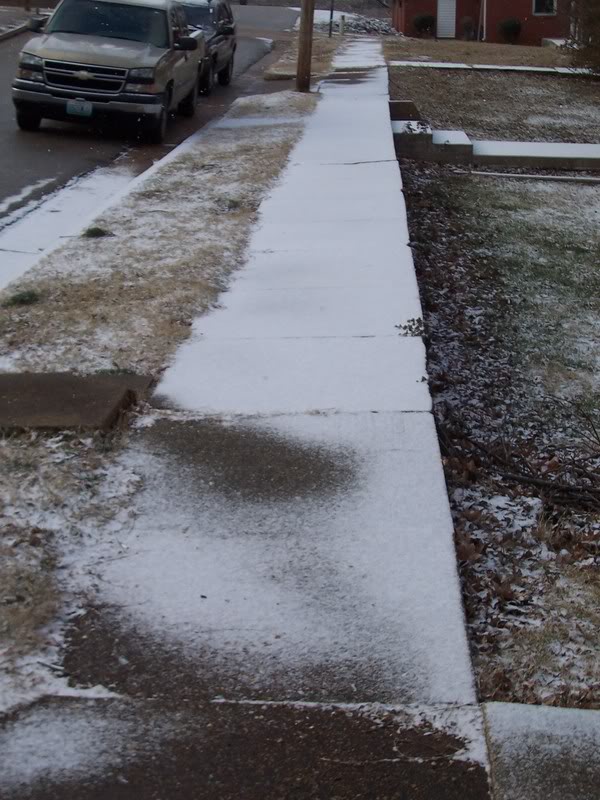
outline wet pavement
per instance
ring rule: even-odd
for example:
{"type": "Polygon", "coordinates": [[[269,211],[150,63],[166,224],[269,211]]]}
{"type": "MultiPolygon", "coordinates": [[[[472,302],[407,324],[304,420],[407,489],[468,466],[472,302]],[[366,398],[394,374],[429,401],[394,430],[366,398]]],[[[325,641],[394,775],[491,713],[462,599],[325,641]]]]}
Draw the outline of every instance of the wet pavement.
{"type": "Polygon", "coordinates": [[[39,704],[24,714],[18,731],[9,724],[0,734],[0,745],[11,761],[7,774],[9,788],[3,794],[4,800],[137,800],[142,797],[148,800],[310,800],[479,800],[488,796],[485,769],[458,758],[465,741],[455,734],[442,732],[424,717],[417,724],[410,711],[326,706],[211,703],[167,708],[154,701],[143,702],[56,700],[39,704]],[[27,737],[27,725],[36,730],[38,745],[55,754],[51,766],[42,769],[27,737]],[[67,742],[74,731],[79,737],[76,748],[56,738],[62,730],[67,742]],[[64,782],[62,767],[66,766],[73,779],[64,782]],[[28,763],[10,758],[28,756],[28,763]]]}
{"type": "MultiPolygon", "coordinates": [[[[159,674],[194,670],[193,696],[357,702],[473,703],[472,681],[458,600],[449,513],[441,499],[445,488],[431,415],[411,415],[410,422],[395,414],[338,415],[316,414],[262,419],[159,421],[139,433],[123,464],[143,477],[144,487],[130,532],[119,539],[127,554],[102,564],[98,601],[109,613],[107,622],[94,617],[94,630],[79,636],[79,658],[87,663],[86,682],[106,683],[102,671],[90,674],[90,661],[84,652],[96,653],[111,626],[110,608],[121,609],[119,629],[137,631],[139,647],[162,667],[140,685],[147,694],[167,693],[159,674]],[[434,592],[440,583],[447,591],[434,592]]],[[[127,662],[144,671],[144,663],[127,651],[127,662]]]]}

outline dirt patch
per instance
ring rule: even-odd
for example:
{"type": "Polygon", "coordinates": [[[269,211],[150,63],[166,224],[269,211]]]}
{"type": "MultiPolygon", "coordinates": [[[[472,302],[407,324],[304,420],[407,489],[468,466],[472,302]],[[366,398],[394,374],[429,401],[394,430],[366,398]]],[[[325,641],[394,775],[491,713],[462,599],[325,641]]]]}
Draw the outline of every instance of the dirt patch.
{"type": "Polygon", "coordinates": [[[401,37],[385,40],[384,51],[387,60],[413,60],[476,64],[491,64],[515,66],[570,66],[570,55],[559,48],[511,45],[454,40],[450,41],[401,37]]]}
{"type": "Polygon", "coordinates": [[[600,559],[600,409],[597,378],[600,274],[596,258],[600,229],[596,215],[600,200],[599,187],[473,177],[442,168],[418,166],[409,162],[402,164],[412,243],[424,307],[431,386],[453,514],[470,639],[482,699],[600,708],[600,650],[596,633],[600,608],[598,569],[600,559]]]}
{"type": "Polygon", "coordinates": [[[424,118],[435,128],[445,130],[464,130],[469,136],[479,139],[597,143],[600,139],[600,84],[593,79],[560,76],[451,70],[427,68],[405,68],[391,67],[390,72],[390,94],[392,99],[413,100],[424,118]]]}
{"type": "Polygon", "coordinates": [[[1,667],[8,670],[16,659],[39,647],[43,640],[44,628],[53,620],[59,604],[60,594],[54,582],[53,573],[55,562],[52,546],[52,534],[41,529],[7,526],[0,531],[0,642],[2,648],[1,667]]]}

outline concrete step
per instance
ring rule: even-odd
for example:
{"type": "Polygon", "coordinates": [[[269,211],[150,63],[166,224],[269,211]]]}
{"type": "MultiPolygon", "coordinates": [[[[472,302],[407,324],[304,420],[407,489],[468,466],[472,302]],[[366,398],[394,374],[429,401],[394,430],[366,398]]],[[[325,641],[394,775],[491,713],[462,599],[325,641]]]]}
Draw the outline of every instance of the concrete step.
{"type": "Polygon", "coordinates": [[[600,170],[600,144],[493,141],[484,141],[473,141],[473,161],[475,165],[513,166],[518,167],[534,167],[576,170],[600,170]]]}
{"type": "Polygon", "coordinates": [[[396,149],[398,157],[409,158],[425,161],[445,163],[471,164],[473,155],[473,146],[468,136],[462,131],[447,130],[443,131],[433,131],[426,122],[402,121],[392,121],[392,127],[396,149]]]}

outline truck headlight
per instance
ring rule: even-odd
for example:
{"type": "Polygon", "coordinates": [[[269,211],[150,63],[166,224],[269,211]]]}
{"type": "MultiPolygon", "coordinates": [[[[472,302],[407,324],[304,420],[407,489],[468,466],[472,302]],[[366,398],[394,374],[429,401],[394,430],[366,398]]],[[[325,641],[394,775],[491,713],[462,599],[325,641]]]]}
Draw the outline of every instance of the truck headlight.
{"type": "Polygon", "coordinates": [[[156,94],[160,92],[160,88],[157,84],[151,83],[126,83],[124,87],[125,92],[139,93],[152,94],[156,94]]]}
{"type": "Polygon", "coordinates": [[[43,59],[35,55],[27,53],[23,53],[20,55],[19,66],[22,68],[41,71],[43,68],[43,59]]]}
{"type": "Polygon", "coordinates": [[[35,70],[19,68],[17,72],[17,78],[25,80],[43,83],[44,81],[43,73],[39,71],[35,70]]]}
{"type": "Polygon", "coordinates": [[[128,73],[128,79],[132,82],[147,82],[152,83],[154,80],[154,68],[136,68],[134,69],[130,69],[128,73]]]}
{"type": "Polygon", "coordinates": [[[124,88],[126,92],[154,94],[160,91],[154,82],[154,68],[135,68],[129,70],[127,81],[124,88]]]}

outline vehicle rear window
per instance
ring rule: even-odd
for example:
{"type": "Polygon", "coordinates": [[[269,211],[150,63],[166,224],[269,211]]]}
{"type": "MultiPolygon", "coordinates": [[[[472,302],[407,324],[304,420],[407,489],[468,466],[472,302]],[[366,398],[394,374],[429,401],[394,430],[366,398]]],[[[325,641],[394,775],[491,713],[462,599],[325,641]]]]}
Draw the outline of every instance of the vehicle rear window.
{"type": "Polygon", "coordinates": [[[211,7],[199,5],[185,4],[183,6],[187,20],[189,25],[197,28],[201,28],[206,30],[214,28],[214,15],[213,10],[211,7]]]}
{"type": "Polygon", "coordinates": [[[46,28],[46,33],[71,33],[83,35],[98,36],[148,43],[160,48],[169,48],[169,41],[166,14],[164,10],[140,6],[104,2],[97,0],[64,0],[49,22],[46,28]]]}

